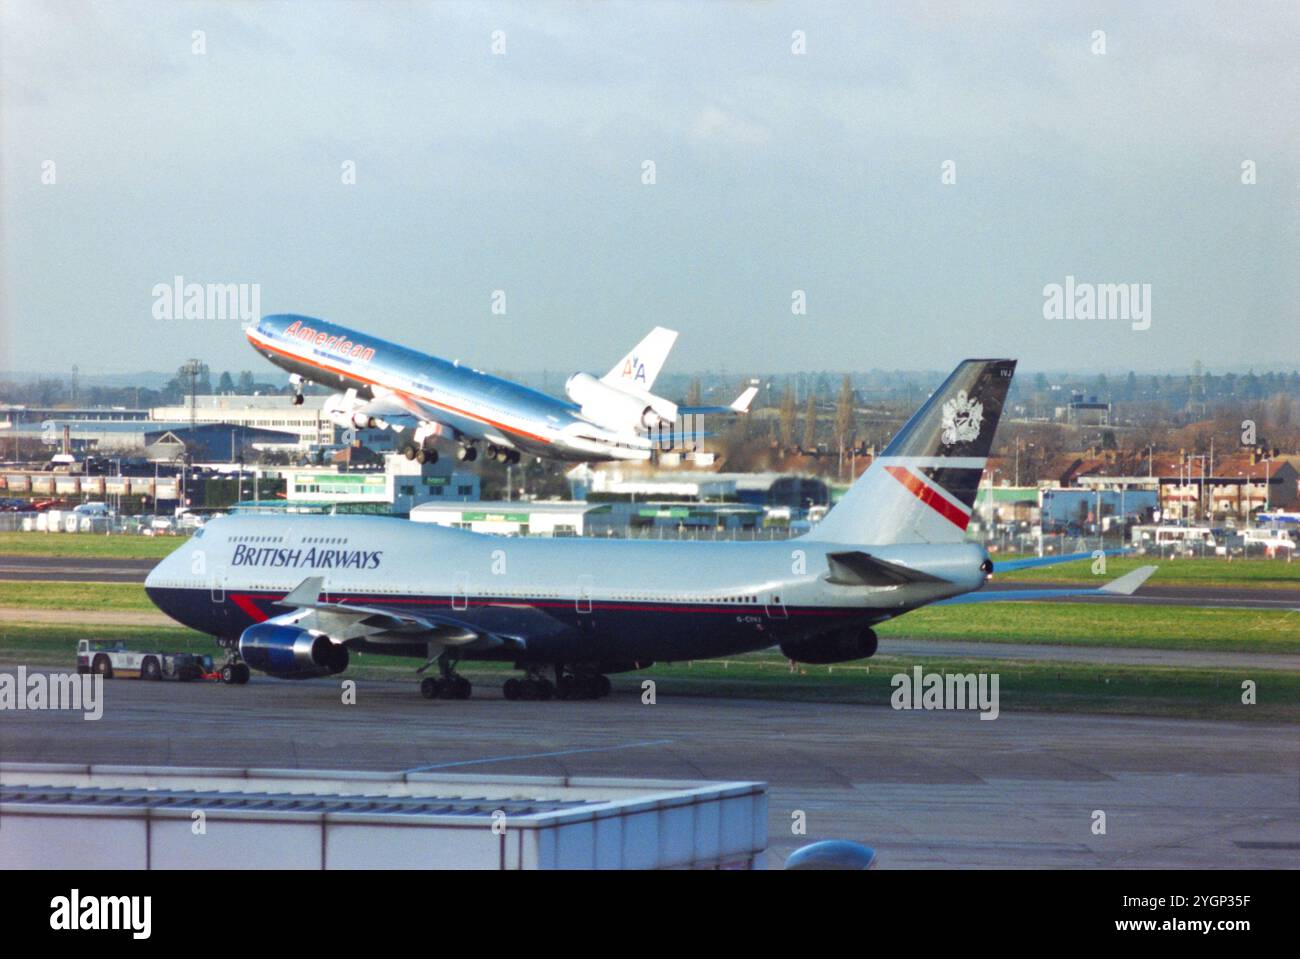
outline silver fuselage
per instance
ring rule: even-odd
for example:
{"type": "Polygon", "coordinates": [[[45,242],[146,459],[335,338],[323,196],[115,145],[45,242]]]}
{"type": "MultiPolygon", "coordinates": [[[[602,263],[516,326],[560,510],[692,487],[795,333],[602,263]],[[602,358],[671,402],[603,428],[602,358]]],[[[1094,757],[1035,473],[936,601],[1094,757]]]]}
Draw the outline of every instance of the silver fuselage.
{"type": "MultiPolygon", "coordinates": [[[[763,543],[613,540],[586,538],[505,538],[383,517],[313,516],[233,516],[213,521],[149,573],[145,589],[160,608],[182,623],[218,637],[236,637],[249,625],[286,612],[274,604],[310,576],[322,576],[328,601],[406,614],[445,617],[488,633],[517,638],[517,646],[483,652],[482,657],[540,663],[586,661],[604,663],[664,661],[721,656],[842,629],[866,627],[927,604],[981,588],[987,553],[977,544],[862,546],[878,559],[927,573],[941,581],[882,587],[829,583],[827,553],[844,551],[844,544],[821,544],[812,538],[763,543]]],[[[425,645],[396,637],[377,643],[393,653],[423,655],[425,645]]]]}

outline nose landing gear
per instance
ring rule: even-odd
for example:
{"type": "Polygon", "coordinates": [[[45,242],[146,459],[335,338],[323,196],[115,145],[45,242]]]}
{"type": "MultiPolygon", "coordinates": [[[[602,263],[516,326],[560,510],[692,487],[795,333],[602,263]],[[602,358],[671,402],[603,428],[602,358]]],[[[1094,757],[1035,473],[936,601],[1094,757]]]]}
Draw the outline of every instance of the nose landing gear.
{"type": "Polygon", "coordinates": [[[218,640],[219,644],[226,650],[227,660],[217,669],[221,682],[233,685],[242,685],[247,683],[251,676],[251,671],[247,664],[243,662],[238,651],[238,639],[229,639],[223,638],[218,640]]]}

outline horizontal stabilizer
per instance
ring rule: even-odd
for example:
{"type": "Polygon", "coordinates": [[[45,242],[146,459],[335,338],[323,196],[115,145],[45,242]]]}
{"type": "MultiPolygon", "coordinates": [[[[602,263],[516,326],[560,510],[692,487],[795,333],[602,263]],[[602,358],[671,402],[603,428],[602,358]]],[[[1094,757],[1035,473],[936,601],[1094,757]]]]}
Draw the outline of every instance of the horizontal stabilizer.
{"type": "Polygon", "coordinates": [[[833,584],[878,587],[887,587],[919,583],[941,583],[946,581],[921,571],[882,560],[860,551],[847,551],[827,554],[827,559],[830,571],[826,579],[833,584]]]}
{"type": "Polygon", "coordinates": [[[750,386],[744,390],[737,399],[727,406],[678,406],[678,414],[692,414],[696,415],[709,414],[748,413],[751,402],[758,393],[758,387],[750,386]]]}
{"type": "Polygon", "coordinates": [[[973,592],[944,600],[933,605],[952,605],[983,602],[1015,602],[1038,601],[1077,597],[1098,596],[1131,596],[1156,570],[1157,566],[1144,566],[1098,587],[1037,588],[973,592]]]}
{"type": "Polygon", "coordinates": [[[1146,565],[1132,571],[1100,587],[1099,592],[1115,595],[1133,595],[1158,568],[1153,565],[1146,565]]]}

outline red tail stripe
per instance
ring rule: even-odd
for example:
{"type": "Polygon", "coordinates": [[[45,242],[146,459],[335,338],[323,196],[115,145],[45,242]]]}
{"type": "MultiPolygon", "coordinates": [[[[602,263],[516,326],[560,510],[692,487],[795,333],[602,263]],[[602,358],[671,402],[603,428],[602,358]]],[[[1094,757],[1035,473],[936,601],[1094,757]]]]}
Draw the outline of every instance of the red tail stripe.
{"type": "Polygon", "coordinates": [[[971,517],[940,495],[904,467],[896,466],[885,466],[886,471],[896,479],[916,497],[962,530],[966,530],[971,517]]]}

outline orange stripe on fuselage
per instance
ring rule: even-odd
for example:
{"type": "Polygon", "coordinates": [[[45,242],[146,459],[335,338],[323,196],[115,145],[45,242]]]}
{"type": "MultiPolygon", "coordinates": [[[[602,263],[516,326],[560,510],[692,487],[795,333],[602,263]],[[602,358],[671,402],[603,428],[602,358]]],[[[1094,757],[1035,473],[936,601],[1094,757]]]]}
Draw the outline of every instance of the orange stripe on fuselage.
{"type": "MultiPolygon", "coordinates": [[[[362,376],[354,371],[331,366],[312,358],[283,349],[267,341],[256,339],[252,335],[254,331],[250,329],[246,334],[255,347],[267,349],[293,360],[360,382],[390,390],[411,398],[405,391],[397,390],[379,381],[362,376]]],[[[551,439],[489,419],[480,415],[442,403],[430,397],[414,394],[419,400],[440,408],[516,435],[548,444],[553,443],[551,439]]]]}

